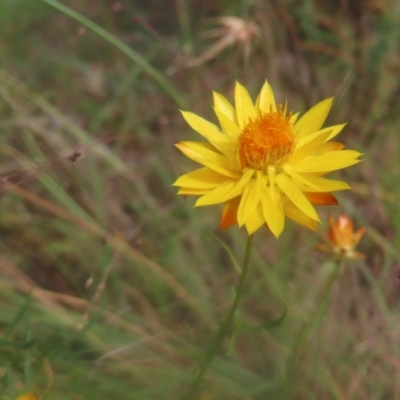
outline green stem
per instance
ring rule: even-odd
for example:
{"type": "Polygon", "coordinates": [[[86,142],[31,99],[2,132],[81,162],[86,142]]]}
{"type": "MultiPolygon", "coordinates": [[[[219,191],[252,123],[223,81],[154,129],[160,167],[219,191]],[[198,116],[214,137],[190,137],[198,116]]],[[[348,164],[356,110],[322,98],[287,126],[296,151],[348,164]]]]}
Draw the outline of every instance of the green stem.
{"type": "Polygon", "coordinates": [[[175,100],[179,107],[183,109],[187,108],[186,102],[183,98],[169,82],[150,64],[140,55],[119,39],[98,25],[94,23],[77,12],[55,0],[41,0],[45,3],[51,6],[72,18],[87,28],[94,32],[117,48],[141,67],[158,82],[159,85],[175,100]]]}
{"type": "MultiPolygon", "coordinates": [[[[334,269],[326,283],[325,286],[318,299],[316,308],[305,323],[298,334],[290,355],[286,364],[286,371],[285,384],[283,389],[292,387],[291,382],[292,382],[293,374],[296,368],[298,356],[311,331],[326,305],[326,304],[331,293],[332,287],[338,276],[341,268],[342,263],[341,259],[334,264],[334,269]]],[[[285,399],[288,398],[285,394],[285,399]]]]}
{"type": "Polygon", "coordinates": [[[253,235],[250,235],[247,240],[243,266],[235,292],[235,297],[226,319],[223,320],[210,345],[201,363],[195,379],[185,399],[187,400],[192,399],[200,384],[203,376],[219,349],[224,339],[231,331],[234,319],[239,303],[243,291],[245,279],[247,275],[253,239],[253,235]]]}

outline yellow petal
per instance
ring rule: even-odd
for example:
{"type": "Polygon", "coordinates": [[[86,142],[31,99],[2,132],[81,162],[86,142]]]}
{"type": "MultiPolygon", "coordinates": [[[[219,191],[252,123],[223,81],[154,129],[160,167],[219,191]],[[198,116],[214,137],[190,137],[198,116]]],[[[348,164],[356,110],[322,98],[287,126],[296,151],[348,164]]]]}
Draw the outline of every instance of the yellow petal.
{"type": "Polygon", "coordinates": [[[288,161],[291,165],[295,165],[304,158],[309,155],[310,155],[319,149],[328,139],[331,134],[332,128],[328,128],[316,132],[305,137],[304,139],[299,141],[298,146],[294,152],[291,156],[288,161]]]}
{"type": "Polygon", "coordinates": [[[337,125],[331,127],[329,128],[333,128],[331,134],[328,138],[327,141],[331,140],[333,138],[339,134],[347,124],[348,123],[343,123],[345,124],[337,125]]]}
{"type": "Polygon", "coordinates": [[[297,223],[306,227],[314,231],[318,230],[317,229],[317,224],[315,220],[311,218],[306,215],[287,198],[283,200],[283,210],[286,216],[290,219],[291,219],[297,223]]]}
{"type": "Polygon", "coordinates": [[[314,208],[307,198],[305,196],[286,174],[282,173],[275,177],[275,181],[278,186],[289,199],[304,213],[311,218],[316,219],[314,220],[319,221],[319,217],[314,208]]]}
{"type": "Polygon", "coordinates": [[[237,217],[239,226],[243,226],[253,213],[257,207],[260,202],[261,197],[264,189],[264,181],[261,172],[257,171],[256,179],[251,179],[245,188],[239,205],[237,217]]]}
{"type": "Polygon", "coordinates": [[[309,180],[302,175],[297,172],[290,164],[286,163],[282,165],[282,169],[292,178],[292,180],[296,185],[297,186],[301,185],[302,186],[304,185],[306,188],[311,189],[318,191],[319,191],[319,187],[309,180]]]}
{"type": "Polygon", "coordinates": [[[327,179],[311,174],[302,174],[302,176],[310,182],[316,187],[318,187],[318,191],[325,192],[330,192],[335,191],[346,190],[350,189],[350,187],[346,182],[335,180],[327,179]]]}
{"type": "Polygon", "coordinates": [[[249,236],[255,232],[265,224],[265,221],[263,213],[261,207],[260,203],[255,211],[252,214],[247,220],[245,225],[249,236]]]}
{"type": "Polygon", "coordinates": [[[256,113],[255,108],[248,92],[246,88],[237,82],[235,88],[235,104],[238,123],[239,127],[243,128],[246,123],[252,118],[256,118],[256,113]]]}
{"type": "MultiPolygon", "coordinates": [[[[308,135],[298,140],[298,145],[294,153],[291,157],[289,161],[292,165],[298,162],[307,155],[309,155],[314,152],[321,152],[320,148],[325,145],[327,141],[334,137],[343,129],[346,124],[343,124],[325,128],[308,135]]],[[[337,143],[334,147],[335,151],[338,148],[337,143]]],[[[326,149],[330,146],[326,146],[325,149],[326,149]]]]}
{"type": "Polygon", "coordinates": [[[275,166],[271,165],[269,165],[267,169],[268,173],[269,185],[273,190],[275,186],[275,182],[276,170],[275,166]]]}
{"type": "Polygon", "coordinates": [[[296,124],[294,123],[296,122],[299,115],[299,113],[295,113],[297,114],[293,114],[292,117],[291,117],[289,122],[292,124],[296,124]]]}
{"type": "Polygon", "coordinates": [[[299,139],[307,135],[319,130],[323,124],[330,110],[332,104],[333,98],[329,98],[320,102],[313,107],[302,116],[294,126],[294,131],[298,136],[299,139]]]}
{"type": "Polygon", "coordinates": [[[288,107],[288,103],[286,99],[283,110],[283,115],[286,116],[287,114],[288,107]]]}
{"type": "Polygon", "coordinates": [[[226,201],[242,194],[245,187],[253,176],[254,172],[254,170],[250,169],[246,169],[240,179],[237,181],[232,191],[227,194],[225,199],[224,200],[226,201]]]}
{"type": "Polygon", "coordinates": [[[215,109],[219,111],[223,114],[231,121],[236,124],[236,115],[234,107],[231,104],[224,96],[219,93],[213,91],[214,107],[215,109]]]}
{"type": "Polygon", "coordinates": [[[336,142],[325,142],[315,153],[315,155],[319,155],[327,152],[336,151],[343,149],[345,147],[342,143],[336,142]]]}
{"type": "Polygon", "coordinates": [[[209,168],[202,168],[183,175],[176,180],[173,186],[179,186],[189,188],[206,189],[210,189],[222,184],[227,181],[227,177],[217,173],[209,168]]]}
{"type": "Polygon", "coordinates": [[[204,195],[210,192],[210,189],[201,189],[191,188],[181,187],[177,193],[179,195],[204,195]]]}
{"type": "Polygon", "coordinates": [[[217,108],[213,108],[216,114],[222,129],[224,133],[232,137],[236,137],[240,135],[241,131],[239,127],[236,124],[217,108]]]}
{"type": "Polygon", "coordinates": [[[232,178],[239,179],[241,175],[240,169],[235,158],[229,158],[215,152],[212,146],[205,143],[195,142],[180,142],[175,146],[189,158],[221,174],[232,178]]]}
{"type": "Polygon", "coordinates": [[[182,115],[188,124],[196,131],[212,143],[223,143],[228,142],[229,144],[229,139],[224,136],[217,126],[197,115],[193,113],[181,111],[182,115]]]}
{"type": "Polygon", "coordinates": [[[339,151],[328,152],[321,155],[315,156],[306,157],[296,165],[296,170],[303,172],[310,172],[319,173],[328,172],[344,168],[359,163],[361,160],[356,159],[362,154],[358,152],[351,150],[343,150],[339,151]]]}
{"type": "Polygon", "coordinates": [[[264,192],[264,194],[261,199],[261,204],[264,218],[269,228],[274,235],[277,239],[283,230],[284,226],[284,215],[283,211],[282,206],[281,196],[278,190],[274,190],[274,194],[271,193],[272,188],[268,187],[264,192]]]}
{"type": "Polygon", "coordinates": [[[258,108],[261,112],[265,113],[269,113],[270,112],[270,108],[272,105],[272,111],[276,112],[276,106],[275,99],[273,91],[271,87],[267,81],[266,80],[260,92],[257,103],[258,103],[258,108]]]}
{"type": "Polygon", "coordinates": [[[225,155],[226,157],[235,159],[237,158],[236,153],[237,155],[238,144],[233,141],[230,141],[226,142],[212,142],[213,146],[221,153],[225,155]]]}
{"type": "Polygon", "coordinates": [[[236,151],[237,147],[237,144],[227,137],[219,130],[217,126],[202,118],[194,113],[181,111],[184,118],[190,126],[204,137],[220,151],[224,154],[228,154],[236,151]]]}
{"type": "Polygon", "coordinates": [[[304,145],[313,140],[320,135],[324,135],[328,132],[330,133],[329,134],[326,140],[327,141],[328,141],[339,134],[343,129],[346,125],[347,124],[341,124],[343,125],[338,125],[327,127],[312,133],[299,139],[298,142],[300,147],[304,145]]]}
{"type": "Polygon", "coordinates": [[[234,184],[233,182],[229,182],[216,188],[212,190],[198,199],[195,204],[195,207],[213,205],[213,204],[217,204],[225,202],[224,198],[228,192],[232,190],[234,184]]]}

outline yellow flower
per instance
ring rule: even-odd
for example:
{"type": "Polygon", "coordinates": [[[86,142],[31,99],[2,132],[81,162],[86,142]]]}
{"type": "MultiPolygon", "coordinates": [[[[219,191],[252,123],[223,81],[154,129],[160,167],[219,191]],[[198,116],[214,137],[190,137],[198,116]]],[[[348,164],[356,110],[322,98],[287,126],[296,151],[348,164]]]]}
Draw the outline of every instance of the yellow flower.
{"type": "Polygon", "coordinates": [[[32,393],[26,393],[22,395],[17,398],[17,400],[36,400],[36,396],[32,393]]]}
{"type": "Polygon", "coordinates": [[[312,204],[338,204],[331,192],[350,188],[345,182],[325,179],[321,177],[329,172],[357,164],[360,153],[350,150],[342,150],[343,144],[329,141],[342,130],[345,124],[332,126],[321,129],[331,107],[332,99],[327,99],[317,104],[297,120],[298,115],[287,111],[287,105],[276,105],[274,96],[271,86],[266,81],[254,105],[245,87],[237,83],[235,89],[235,108],[220,93],[214,93],[214,109],[222,129],[191,112],[182,112],[184,118],[192,128],[210,142],[181,142],[176,145],[185,155],[204,167],[179,177],[174,185],[180,187],[178,195],[201,195],[194,206],[205,206],[224,203],[220,227],[224,229],[236,224],[245,226],[249,235],[253,233],[265,224],[277,238],[284,228],[285,216],[315,231],[319,217],[312,204]]]}
{"type": "Polygon", "coordinates": [[[362,253],[356,252],[355,249],[364,233],[366,229],[361,228],[356,231],[353,228],[353,223],[351,219],[344,215],[339,215],[339,216],[336,222],[332,216],[329,216],[329,226],[327,234],[323,234],[326,244],[320,244],[316,245],[316,249],[332,255],[335,258],[360,259],[364,259],[365,257],[362,253]]]}

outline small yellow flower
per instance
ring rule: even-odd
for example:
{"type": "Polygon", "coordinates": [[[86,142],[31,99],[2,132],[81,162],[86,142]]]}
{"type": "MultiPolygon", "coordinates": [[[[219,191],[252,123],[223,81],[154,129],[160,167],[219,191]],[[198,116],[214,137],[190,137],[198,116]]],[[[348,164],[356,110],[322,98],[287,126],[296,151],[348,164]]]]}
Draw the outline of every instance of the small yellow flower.
{"type": "Polygon", "coordinates": [[[353,223],[351,219],[344,215],[339,215],[337,221],[331,216],[329,216],[329,224],[328,233],[323,235],[326,243],[327,244],[320,244],[316,245],[317,249],[326,253],[330,254],[335,258],[360,259],[364,259],[365,257],[362,253],[356,252],[355,249],[364,233],[366,229],[361,228],[356,231],[353,228],[353,223]]]}
{"type": "Polygon", "coordinates": [[[359,152],[350,150],[341,150],[344,146],[340,143],[330,141],[342,130],[345,124],[332,126],[321,129],[331,107],[332,99],[327,99],[317,104],[297,120],[298,115],[287,111],[287,105],[276,105],[273,90],[266,81],[254,105],[245,87],[237,83],[235,89],[235,108],[220,93],[214,93],[214,109],[222,129],[191,112],[181,112],[188,124],[210,142],[181,142],[176,145],[185,155],[204,167],[179,177],[174,185],[180,187],[178,195],[200,195],[195,206],[205,206],[222,203],[223,209],[220,227],[224,229],[236,224],[245,226],[249,235],[253,233],[265,224],[276,237],[280,235],[284,227],[285,216],[315,231],[319,217],[312,204],[338,204],[331,192],[350,188],[345,182],[327,179],[322,176],[332,171],[341,169],[358,163],[359,152]]]}
{"type": "Polygon", "coordinates": [[[33,393],[29,392],[30,393],[26,393],[18,397],[17,400],[36,400],[36,396],[33,393]]]}

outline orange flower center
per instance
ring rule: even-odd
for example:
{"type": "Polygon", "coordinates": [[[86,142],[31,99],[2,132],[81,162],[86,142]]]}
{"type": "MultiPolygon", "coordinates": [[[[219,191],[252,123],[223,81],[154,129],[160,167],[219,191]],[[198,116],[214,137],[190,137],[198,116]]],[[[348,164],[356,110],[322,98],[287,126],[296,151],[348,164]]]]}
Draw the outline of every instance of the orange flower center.
{"type": "Polygon", "coordinates": [[[262,113],[256,118],[249,121],[243,129],[239,137],[239,147],[238,151],[239,161],[242,168],[250,167],[256,170],[263,170],[269,165],[280,166],[286,161],[293,152],[296,144],[296,138],[292,128],[290,121],[292,115],[291,111],[286,117],[286,112],[282,111],[281,103],[275,113],[271,109],[269,113],[262,113]]]}

